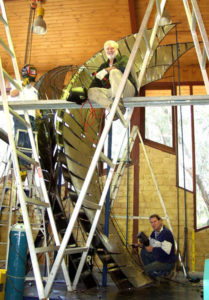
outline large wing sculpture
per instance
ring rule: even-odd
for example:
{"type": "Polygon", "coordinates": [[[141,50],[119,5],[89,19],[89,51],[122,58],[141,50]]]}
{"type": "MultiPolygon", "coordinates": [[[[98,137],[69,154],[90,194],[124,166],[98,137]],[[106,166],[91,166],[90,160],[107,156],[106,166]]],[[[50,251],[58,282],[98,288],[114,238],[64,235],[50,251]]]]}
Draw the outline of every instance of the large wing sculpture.
{"type": "MultiPolygon", "coordinates": [[[[68,196],[72,203],[76,201],[82,187],[87,172],[91,162],[100,133],[103,120],[103,109],[86,109],[85,105],[77,109],[58,111],[56,124],[57,136],[57,144],[59,149],[58,160],[62,165],[63,174],[65,179],[69,184],[68,196]]],[[[130,250],[125,245],[111,217],[109,224],[109,237],[104,236],[104,214],[102,213],[97,227],[96,234],[93,240],[92,245],[100,258],[103,262],[107,263],[108,271],[112,278],[120,289],[143,286],[149,283],[150,279],[143,274],[143,270],[133,257],[130,250]]],[[[185,53],[194,46],[192,43],[184,43],[178,44],[178,51],[176,44],[160,46],[159,44],[176,24],[172,24],[158,28],[157,37],[154,44],[154,50],[143,80],[143,85],[162,78],[165,73],[175,62],[177,58],[185,53]]],[[[69,83],[63,90],[61,99],[67,99],[69,95],[71,88],[82,86],[88,89],[92,80],[92,74],[106,58],[103,50],[101,50],[78,69],[73,76],[69,83]]],[[[100,199],[102,184],[102,179],[100,175],[98,167],[94,174],[85,199],[97,203],[100,199]]],[[[83,205],[79,218],[82,229],[87,236],[88,234],[95,211],[87,208],[83,205]]],[[[129,56],[137,35],[133,34],[118,41],[120,54],[129,56]]],[[[134,62],[135,73],[139,73],[146,51],[146,46],[143,40],[142,40],[134,62]]],[[[47,94],[47,90],[44,90],[44,94],[40,96],[43,99],[50,98],[47,94]]],[[[148,37],[152,32],[152,30],[147,30],[148,37]]]]}

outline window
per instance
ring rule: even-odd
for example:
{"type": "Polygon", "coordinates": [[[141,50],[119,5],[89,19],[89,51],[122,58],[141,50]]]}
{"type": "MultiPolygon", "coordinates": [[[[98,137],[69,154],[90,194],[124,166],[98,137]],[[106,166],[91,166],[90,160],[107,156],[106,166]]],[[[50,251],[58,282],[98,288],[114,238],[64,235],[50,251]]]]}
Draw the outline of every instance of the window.
{"type": "MultiPolygon", "coordinates": [[[[146,107],[145,110],[144,123],[144,127],[141,131],[144,138],[145,144],[152,146],[171,153],[174,153],[174,147],[175,149],[173,131],[174,133],[174,109],[170,106],[165,106],[157,107],[153,106],[151,107],[146,107]]],[[[171,89],[158,90],[156,89],[150,91],[149,89],[145,90],[145,96],[150,97],[155,96],[171,96],[171,89]]]]}
{"type": "MultiPolygon", "coordinates": [[[[166,107],[146,107],[145,112],[145,138],[153,141],[167,146],[172,147],[172,114],[171,107],[170,107],[164,106],[166,107]]],[[[145,95],[148,96],[168,96],[172,95],[170,90],[156,91],[152,90],[152,91],[147,90],[145,95]]]]}
{"type": "MultiPolygon", "coordinates": [[[[193,191],[193,173],[192,140],[192,121],[191,106],[178,106],[177,112],[178,118],[178,160],[179,182],[179,187],[185,188],[186,190],[193,191]]],[[[190,95],[190,86],[181,86],[181,95],[190,95]]],[[[177,94],[179,92],[177,87],[177,94]]]]}
{"type": "MultiPolygon", "coordinates": [[[[141,109],[140,118],[140,127],[145,143],[160,150],[175,154],[175,129],[174,127],[177,121],[178,143],[178,163],[179,187],[181,187],[194,192],[195,205],[196,209],[196,220],[195,224],[197,230],[209,227],[209,141],[209,105],[195,105],[193,106],[178,106],[177,109],[169,107],[148,107],[141,109]]],[[[154,96],[160,96],[171,95],[171,87],[165,83],[160,83],[159,90],[157,85],[146,87],[144,95],[149,97],[154,96]],[[162,86],[166,88],[162,91],[162,86]]],[[[181,95],[205,95],[206,93],[204,85],[195,85],[187,84],[180,87],[181,95]]],[[[177,93],[180,88],[176,88],[177,93]]]]}
{"type": "MultiPolygon", "coordinates": [[[[112,132],[111,151],[111,157],[114,158],[118,153],[119,150],[120,152],[118,158],[119,161],[124,153],[125,148],[128,147],[128,140],[129,128],[125,131],[124,126],[121,122],[122,121],[118,119],[112,123],[112,132]],[[121,144],[123,137],[124,137],[122,147],[121,144]],[[121,147],[121,149],[119,149],[120,145],[121,147]],[[124,131],[125,133],[125,135],[124,135],[124,131]]],[[[104,152],[108,157],[108,137],[105,142],[104,148],[104,152]]],[[[127,108],[124,117],[126,120],[128,115],[130,109],[127,108]]],[[[104,163],[103,166],[104,169],[106,169],[108,164],[104,163]]]]}
{"type": "MultiPolygon", "coordinates": [[[[209,166],[209,133],[209,122],[208,124],[209,116],[209,106],[207,105],[201,106],[203,105],[195,105],[194,108],[194,117],[195,139],[195,152],[196,182],[196,228],[199,229],[209,226],[209,166]]],[[[194,85],[193,90],[194,95],[206,94],[205,87],[195,86],[194,85]]]]}

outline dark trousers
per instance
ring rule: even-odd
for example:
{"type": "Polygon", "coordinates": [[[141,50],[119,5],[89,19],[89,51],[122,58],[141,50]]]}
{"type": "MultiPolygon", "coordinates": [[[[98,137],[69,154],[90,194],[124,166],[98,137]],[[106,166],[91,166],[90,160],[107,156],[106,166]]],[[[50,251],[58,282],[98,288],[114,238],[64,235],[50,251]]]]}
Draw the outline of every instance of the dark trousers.
{"type": "Polygon", "coordinates": [[[168,275],[174,267],[175,265],[175,263],[164,263],[157,261],[156,261],[151,252],[147,252],[145,248],[144,247],[141,251],[141,258],[144,265],[144,267],[145,273],[154,278],[159,276],[168,275]]]}

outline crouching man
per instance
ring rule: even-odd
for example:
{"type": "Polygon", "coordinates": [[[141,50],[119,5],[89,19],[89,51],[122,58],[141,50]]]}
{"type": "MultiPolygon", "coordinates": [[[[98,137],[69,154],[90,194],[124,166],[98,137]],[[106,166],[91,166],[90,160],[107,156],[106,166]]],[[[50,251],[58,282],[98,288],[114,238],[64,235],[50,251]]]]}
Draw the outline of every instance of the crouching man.
{"type": "Polygon", "coordinates": [[[150,223],[153,229],[154,229],[150,236],[149,241],[149,245],[145,244],[140,244],[140,247],[142,247],[141,254],[141,258],[144,265],[144,270],[150,277],[154,278],[160,276],[167,275],[171,272],[175,265],[176,258],[175,251],[175,247],[173,235],[170,230],[163,225],[161,217],[156,214],[150,215],[150,223]]]}

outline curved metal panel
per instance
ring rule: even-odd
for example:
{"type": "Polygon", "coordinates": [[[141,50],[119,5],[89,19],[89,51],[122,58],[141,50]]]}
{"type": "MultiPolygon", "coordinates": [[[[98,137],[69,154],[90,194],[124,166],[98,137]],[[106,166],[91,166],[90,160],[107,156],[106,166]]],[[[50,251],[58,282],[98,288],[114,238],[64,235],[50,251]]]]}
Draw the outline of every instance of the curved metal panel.
{"type": "MultiPolygon", "coordinates": [[[[69,192],[72,201],[76,201],[76,194],[78,195],[81,189],[98,141],[103,118],[103,109],[85,109],[85,103],[80,109],[64,110],[58,111],[56,124],[57,126],[57,143],[60,148],[60,154],[59,159],[62,163],[64,176],[66,181],[70,182],[74,189],[73,198],[69,192]]],[[[104,234],[104,213],[102,213],[97,227],[96,234],[92,243],[102,261],[107,263],[108,271],[119,288],[136,287],[144,286],[150,282],[150,279],[145,276],[142,269],[125,246],[116,228],[112,219],[110,219],[109,229],[110,233],[108,239],[104,234]]],[[[164,74],[175,61],[177,57],[177,53],[175,45],[158,46],[163,39],[175,25],[171,24],[163,27],[159,27],[154,45],[153,53],[143,81],[143,85],[162,78],[164,74]]],[[[104,50],[102,49],[77,70],[70,81],[63,91],[62,95],[62,99],[67,99],[70,91],[72,87],[84,86],[88,89],[93,78],[92,73],[96,71],[100,64],[106,59],[104,50]]],[[[93,202],[98,203],[101,193],[101,179],[98,171],[99,167],[95,171],[85,199],[93,202]]],[[[118,41],[120,54],[129,56],[137,35],[133,34],[118,41]]],[[[95,211],[87,208],[83,205],[80,215],[80,221],[87,233],[90,227],[95,211]]],[[[136,54],[134,64],[135,72],[139,72],[145,55],[146,49],[145,41],[142,39],[140,46],[136,54]]],[[[179,45],[178,52],[179,56],[183,54],[193,46],[190,42],[179,45]]],[[[147,36],[151,36],[152,30],[147,30],[147,36]]]]}

